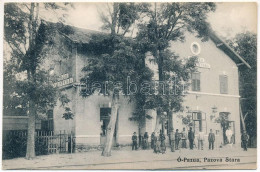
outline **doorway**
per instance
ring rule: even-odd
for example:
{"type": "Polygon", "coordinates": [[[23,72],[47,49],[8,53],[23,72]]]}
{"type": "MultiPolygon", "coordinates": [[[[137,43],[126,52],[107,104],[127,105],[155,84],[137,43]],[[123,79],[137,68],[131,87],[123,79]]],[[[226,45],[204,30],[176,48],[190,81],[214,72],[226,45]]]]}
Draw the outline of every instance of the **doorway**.
{"type": "MultiPolygon", "coordinates": [[[[107,107],[102,107],[104,108],[100,108],[100,120],[101,126],[100,141],[100,145],[105,145],[107,133],[108,123],[109,125],[111,114],[111,108],[107,107]]],[[[117,128],[116,126],[113,139],[113,145],[115,145],[116,140],[116,136],[117,128]]]]}
{"type": "Polygon", "coordinates": [[[197,134],[200,132],[205,132],[206,134],[207,130],[206,119],[206,114],[200,111],[193,111],[192,114],[193,125],[194,129],[194,133],[197,134]]]}
{"type": "Polygon", "coordinates": [[[221,112],[219,113],[221,128],[222,128],[223,138],[223,143],[226,144],[235,144],[235,121],[228,120],[230,119],[230,114],[232,113],[228,112],[221,112]]]}

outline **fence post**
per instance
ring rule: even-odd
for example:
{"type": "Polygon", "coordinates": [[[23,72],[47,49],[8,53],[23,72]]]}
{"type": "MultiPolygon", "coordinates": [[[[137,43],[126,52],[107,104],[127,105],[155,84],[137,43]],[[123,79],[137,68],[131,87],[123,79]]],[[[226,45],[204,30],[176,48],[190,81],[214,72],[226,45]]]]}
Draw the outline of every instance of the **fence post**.
{"type": "Polygon", "coordinates": [[[71,155],[72,153],[73,146],[72,139],[72,130],[71,132],[70,140],[71,144],[71,155]]]}

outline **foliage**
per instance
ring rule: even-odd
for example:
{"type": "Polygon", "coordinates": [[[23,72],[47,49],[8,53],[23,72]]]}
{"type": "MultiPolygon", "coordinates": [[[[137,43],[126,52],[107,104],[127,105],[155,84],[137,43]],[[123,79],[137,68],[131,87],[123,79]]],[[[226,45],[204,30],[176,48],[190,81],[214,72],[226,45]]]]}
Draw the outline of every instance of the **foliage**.
{"type": "MultiPolygon", "coordinates": [[[[147,4],[139,3],[113,3],[112,5],[108,4],[108,11],[109,15],[107,16],[103,13],[100,15],[104,25],[103,28],[109,30],[110,34],[105,35],[103,34],[93,35],[90,41],[89,46],[90,52],[96,57],[89,60],[89,64],[84,67],[83,70],[87,74],[80,81],[86,83],[102,82],[109,81],[114,83],[105,89],[100,89],[108,91],[104,94],[115,98],[122,94],[127,95],[126,81],[127,76],[132,77],[137,76],[135,62],[138,62],[139,60],[136,55],[133,48],[134,40],[125,38],[124,36],[129,30],[136,20],[138,20],[141,13],[147,8],[147,4]]],[[[94,94],[94,88],[93,90],[89,84],[88,86],[89,91],[87,91],[89,95],[94,94]]],[[[89,96],[83,93],[82,96],[89,96]]]]}
{"type": "MultiPolygon", "coordinates": [[[[57,98],[59,94],[57,89],[53,87],[48,71],[44,70],[42,66],[48,49],[52,39],[51,39],[55,33],[53,29],[49,28],[43,20],[39,20],[40,3],[5,3],[4,9],[4,38],[6,42],[11,49],[10,66],[4,66],[6,79],[14,74],[22,74],[23,79],[13,81],[13,83],[8,82],[6,86],[13,84],[13,88],[9,90],[10,95],[17,95],[15,96],[5,97],[7,103],[12,103],[14,97],[19,97],[21,101],[20,106],[25,109],[29,117],[28,122],[28,130],[27,149],[26,158],[31,160],[35,155],[35,142],[34,137],[31,137],[35,130],[35,117],[40,113],[46,114],[48,110],[53,108],[55,106],[57,98]]],[[[41,3],[47,9],[57,9],[60,7],[54,3],[41,3]]]]}
{"type": "Polygon", "coordinates": [[[247,131],[250,136],[256,136],[257,107],[257,96],[256,98],[257,92],[257,35],[249,32],[238,34],[233,38],[235,39],[228,40],[229,45],[247,62],[248,62],[251,67],[251,69],[244,67],[246,66],[242,66],[239,68],[240,74],[240,89],[241,101],[242,111],[244,116],[248,113],[247,117],[245,118],[246,128],[247,131]]]}
{"type": "Polygon", "coordinates": [[[213,3],[202,3],[198,2],[194,3],[179,3],[159,3],[158,7],[156,3],[150,7],[147,13],[147,15],[149,18],[147,22],[143,22],[138,24],[139,31],[137,36],[141,42],[143,46],[150,50],[162,50],[166,49],[169,45],[169,41],[174,41],[179,40],[184,41],[184,32],[188,30],[188,31],[192,32],[196,31],[198,37],[203,37],[206,41],[208,38],[208,34],[210,31],[210,26],[206,21],[207,13],[211,11],[215,11],[216,5],[213,3]]]}
{"type": "MultiPolygon", "coordinates": [[[[167,112],[170,116],[172,111],[178,111],[182,109],[183,93],[184,90],[179,89],[183,86],[187,88],[190,74],[195,68],[196,57],[191,58],[185,63],[175,54],[168,49],[170,45],[171,41],[178,41],[176,40],[184,41],[185,37],[184,33],[187,31],[192,32],[196,32],[196,37],[202,37],[205,42],[208,38],[208,34],[210,31],[210,27],[206,20],[208,12],[215,10],[216,6],[214,3],[153,3],[146,12],[148,19],[143,22],[138,24],[138,33],[136,38],[143,50],[151,52],[154,58],[154,61],[158,66],[159,81],[175,81],[174,83],[178,90],[174,96],[168,94],[164,95],[162,94],[154,95],[147,100],[147,105],[157,110],[157,115],[162,115],[163,112],[167,112]]],[[[164,90],[160,85],[159,92],[164,90]]]]}
{"type": "Polygon", "coordinates": [[[139,20],[143,13],[147,11],[149,4],[145,3],[123,2],[125,3],[117,3],[107,4],[107,11],[108,15],[105,13],[101,13],[100,17],[103,23],[103,24],[102,28],[105,30],[109,30],[112,35],[121,35],[123,36],[130,31],[131,26],[133,26],[137,20],[139,20]]]}
{"type": "MultiPolygon", "coordinates": [[[[3,151],[3,159],[10,159],[20,157],[25,157],[26,153],[26,148],[27,142],[26,144],[27,138],[27,131],[21,130],[22,131],[17,131],[13,130],[15,131],[4,131],[3,134],[3,140],[4,140],[2,149],[3,151]]],[[[42,137],[38,137],[35,141],[36,156],[37,155],[44,155],[48,154],[48,146],[47,141],[46,139],[42,137]]]]}
{"type": "Polygon", "coordinates": [[[65,113],[64,113],[62,118],[64,118],[66,120],[73,119],[73,115],[74,116],[70,108],[69,107],[65,107],[65,113]]]}
{"type": "Polygon", "coordinates": [[[88,60],[88,64],[83,69],[85,76],[81,80],[82,83],[87,84],[87,88],[81,91],[81,96],[86,97],[95,94],[99,95],[100,93],[106,96],[110,96],[112,103],[112,112],[108,126],[109,128],[104,149],[102,153],[103,156],[110,156],[111,154],[112,140],[116,122],[117,111],[120,97],[127,94],[127,78],[134,80],[137,75],[135,63],[139,61],[138,56],[133,48],[134,40],[123,37],[124,35],[129,32],[131,26],[133,26],[136,20],[138,20],[142,12],[146,8],[146,4],[132,3],[113,3],[110,5],[108,4],[108,13],[107,17],[104,13],[101,14],[101,18],[103,22],[103,29],[107,29],[111,32],[105,36],[105,34],[93,35],[89,44],[89,49],[95,57],[88,60]]]}
{"type": "Polygon", "coordinates": [[[193,122],[192,117],[191,115],[186,115],[188,116],[182,117],[182,123],[185,124],[185,125],[191,127],[189,126],[193,126],[193,122]]]}
{"type": "Polygon", "coordinates": [[[223,112],[221,113],[220,113],[219,117],[214,120],[218,123],[220,123],[222,129],[224,134],[223,136],[224,138],[223,137],[223,142],[226,144],[228,142],[227,137],[225,133],[226,133],[226,131],[229,127],[230,122],[228,118],[229,114],[230,113],[223,112]]]}

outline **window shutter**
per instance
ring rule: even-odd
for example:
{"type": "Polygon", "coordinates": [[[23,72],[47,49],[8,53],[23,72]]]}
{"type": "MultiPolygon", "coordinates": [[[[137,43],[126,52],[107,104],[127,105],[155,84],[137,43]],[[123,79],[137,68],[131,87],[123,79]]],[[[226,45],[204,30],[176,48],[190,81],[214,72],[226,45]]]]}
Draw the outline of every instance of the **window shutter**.
{"type": "Polygon", "coordinates": [[[191,79],[192,77],[192,91],[200,91],[200,73],[192,73],[191,77],[192,75],[191,79]]]}
{"type": "Polygon", "coordinates": [[[220,82],[220,93],[223,94],[227,94],[228,92],[228,77],[225,75],[221,75],[219,76],[220,82]]]}
{"type": "Polygon", "coordinates": [[[197,80],[197,91],[200,91],[200,80],[201,79],[197,80]]]}

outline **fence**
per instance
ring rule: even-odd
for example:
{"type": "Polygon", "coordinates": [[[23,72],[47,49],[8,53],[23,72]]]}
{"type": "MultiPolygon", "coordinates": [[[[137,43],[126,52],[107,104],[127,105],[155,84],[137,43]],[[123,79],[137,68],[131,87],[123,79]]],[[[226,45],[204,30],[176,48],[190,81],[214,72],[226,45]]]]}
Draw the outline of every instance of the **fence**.
{"type": "MultiPolygon", "coordinates": [[[[61,131],[55,135],[53,131],[37,131],[35,134],[35,151],[36,155],[45,155],[55,153],[59,153],[74,152],[75,148],[75,144],[74,137],[70,134],[69,134],[64,131],[61,131]]],[[[27,131],[23,131],[19,130],[21,131],[3,131],[3,145],[2,149],[3,151],[3,159],[7,159],[19,157],[25,157],[26,153],[27,139],[27,131]]]]}

